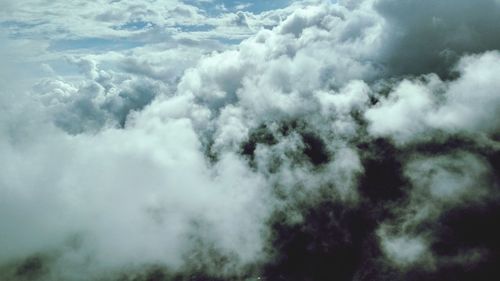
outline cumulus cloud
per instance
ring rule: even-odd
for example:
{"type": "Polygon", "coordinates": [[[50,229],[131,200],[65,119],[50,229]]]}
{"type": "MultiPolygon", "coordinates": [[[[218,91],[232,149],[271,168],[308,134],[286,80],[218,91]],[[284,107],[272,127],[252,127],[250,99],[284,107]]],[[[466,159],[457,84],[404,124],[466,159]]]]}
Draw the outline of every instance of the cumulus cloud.
{"type": "Polygon", "coordinates": [[[490,229],[500,214],[498,187],[499,152],[498,139],[500,43],[492,36],[497,25],[498,1],[421,1],[363,0],[359,1],[297,1],[286,7],[256,14],[245,11],[219,10],[214,16],[196,1],[161,2],[110,1],[72,3],[30,1],[26,10],[13,3],[3,22],[6,43],[0,93],[0,151],[3,157],[0,175],[0,257],[0,277],[9,280],[254,280],[438,280],[459,277],[469,281],[498,275],[498,232],[490,229]],[[29,73],[21,66],[38,64],[46,71],[29,73]],[[33,43],[48,40],[39,51],[33,43]],[[9,77],[11,68],[21,71],[9,77]],[[47,37],[59,32],[56,41],[47,37]]]}
{"type": "Polygon", "coordinates": [[[500,54],[497,50],[479,55],[467,56],[461,59],[455,68],[460,78],[449,82],[440,80],[436,75],[425,76],[414,80],[405,80],[399,83],[388,96],[381,99],[380,104],[366,111],[365,116],[372,124],[369,130],[376,135],[391,136],[398,142],[405,142],[423,137],[433,131],[444,131],[448,133],[467,132],[465,133],[491,135],[498,132],[497,116],[500,108],[497,91],[499,85],[494,77],[500,68],[500,54]]]}

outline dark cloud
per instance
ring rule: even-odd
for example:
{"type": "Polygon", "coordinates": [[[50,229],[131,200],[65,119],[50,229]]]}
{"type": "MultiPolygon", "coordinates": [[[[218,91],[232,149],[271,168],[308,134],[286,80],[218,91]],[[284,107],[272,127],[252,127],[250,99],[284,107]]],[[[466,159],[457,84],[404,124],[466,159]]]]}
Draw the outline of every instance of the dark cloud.
{"type": "Polygon", "coordinates": [[[500,48],[500,39],[496,36],[491,36],[500,28],[500,24],[497,18],[500,11],[500,4],[497,0],[461,1],[454,1],[450,0],[436,1],[429,0],[419,1],[405,0],[401,1],[389,0],[384,0],[376,2],[376,9],[384,18],[388,27],[388,48],[382,53],[382,61],[386,62],[390,73],[405,75],[409,74],[436,73],[443,77],[450,77],[450,68],[463,54],[483,52],[500,48]]]}

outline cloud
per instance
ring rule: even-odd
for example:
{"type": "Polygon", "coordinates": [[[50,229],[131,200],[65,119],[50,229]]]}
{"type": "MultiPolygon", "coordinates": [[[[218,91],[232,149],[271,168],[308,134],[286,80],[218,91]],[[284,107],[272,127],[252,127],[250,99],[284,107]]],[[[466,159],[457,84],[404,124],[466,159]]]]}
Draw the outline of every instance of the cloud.
{"type": "Polygon", "coordinates": [[[485,196],[488,192],[487,183],[487,175],[489,172],[488,166],[482,159],[474,155],[461,152],[456,154],[420,159],[416,159],[408,163],[405,171],[410,179],[419,191],[417,192],[424,192],[422,196],[426,197],[430,196],[435,199],[444,201],[471,200],[485,196]]]}
{"type": "Polygon", "coordinates": [[[497,275],[498,244],[493,230],[488,230],[498,216],[498,83],[495,75],[500,71],[500,44],[493,38],[498,1],[478,1],[476,5],[463,1],[358,1],[297,1],[283,8],[255,14],[245,11],[220,11],[215,16],[194,3],[117,1],[88,3],[26,2],[30,8],[22,9],[14,3],[13,13],[5,18],[7,37],[1,48],[7,53],[2,70],[0,125],[0,149],[3,159],[0,169],[0,248],[0,279],[65,280],[174,280],[201,279],[246,280],[257,278],[268,280],[410,280],[421,279],[441,280],[446,276],[475,280],[497,275]],[[44,65],[49,71],[28,75],[25,63],[44,65]],[[65,40],[75,40],[69,48],[53,48],[65,40]],[[41,40],[47,43],[37,51],[33,44],[41,40]],[[15,67],[19,74],[8,76],[15,67]]]}
{"type": "Polygon", "coordinates": [[[477,53],[497,49],[500,43],[496,38],[490,36],[499,26],[496,16],[500,10],[499,1],[489,0],[483,0],[474,2],[466,1],[400,1],[387,0],[377,1],[376,8],[386,20],[389,37],[387,47],[382,54],[382,60],[387,63],[389,71],[398,74],[419,74],[433,72],[442,76],[447,74],[448,68],[462,56],[469,53],[477,53]]]}
{"type": "MultiPolygon", "coordinates": [[[[258,175],[249,171],[241,160],[230,155],[223,158],[216,167],[209,169],[206,165],[200,145],[188,119],[173,120],[165,123],[154,120],[137,120],[134,127],[126,130],[109,130],[98,134],[72,138],[55,129],[40,127],[33,145],[27,144],[28,148],[20,150],[19,144],[2,143],[3,154],[11,161],[9,165],[2,165],[2,223],[5,230],[0,241],[3,249],[1,261],[19,258],[34,253],[54,250],[61,251],[61,263],[69,262],[69,267],[77,266],[66,260],[66,255],[78,256],[77,262],[90,254],[92,266],[119,269],[122,265],[136,263],[139,254],[141,263],[163,262],[175,269],[183,265],[183,259],[192,254],[190,240],[199,238],[205,243],[243,263],[254,260],[261,244],[261,222],[267,214],[263,186],[263,179],[258,175]],[[82,235],[82,248],[73,249],[60,249],[72,235],[82,235]],[[22,163],[30,157],[30,163],[22,163]]],[[[193,248],[193,254],[204,248],[193,248]]],[[[228,263],[228,271],[234,266],[228,263]]]]}
{"type": "Polygon", "coordinates": [[[390,259],[395,263],[404,266],[410,264],[415,263],[422,259],[426,252],[427,248],[425,244],[422,240],[418,238],[399,237],[397,238],[387,238],[383,239],[382,245],[384,250],[390,259]]]}
{"type": "Polygon", "coordinates": [[[479,55],[474,55],[463,57],[455,68],[459,76],[455,81],[442,81],[435,75],[425,76],[419,79],[401,81],[386,98],[382,96],[380,104],[366,111],[365,116],[371,122],[370,129],[372,134],[392,137],[398,142],[402,143],[416,139],[421,139],[427,137],[434,131],[443,131],[449,133],[458,133],[463,132],[473,134],[483,134],[490,136],[498,131],[498,123],[496,119],[500,104],[496,90],[499,85],[493,77],[500,68],[500,54],[496,50],[479,55]]]}

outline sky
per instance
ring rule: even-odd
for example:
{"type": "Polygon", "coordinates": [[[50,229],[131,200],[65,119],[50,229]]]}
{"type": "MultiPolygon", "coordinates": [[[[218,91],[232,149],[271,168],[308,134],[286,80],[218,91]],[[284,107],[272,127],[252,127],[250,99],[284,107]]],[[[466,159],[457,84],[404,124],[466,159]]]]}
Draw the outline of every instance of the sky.
{"type": "Polygon", "coordinates": [[[203,0],[51,0],[0,0],[0,215],[0,281],[78,281],[263,280],[270,281],[499,280],[500,234],[496,226],[500,217],[500,74],[500,0],[271,0],[253,1],[203,0]]]}

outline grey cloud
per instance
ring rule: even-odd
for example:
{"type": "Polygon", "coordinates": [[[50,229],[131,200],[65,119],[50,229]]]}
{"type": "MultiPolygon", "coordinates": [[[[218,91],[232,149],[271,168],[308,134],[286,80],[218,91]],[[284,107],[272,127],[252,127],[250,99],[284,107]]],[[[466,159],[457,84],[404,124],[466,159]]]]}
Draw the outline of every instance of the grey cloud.
{"type": "Polygon", "coordinates": [[[411,266],[417,263],[422,263],[424,259],[428,258],[428,247],[423,239],[416,237],[407,237],[403,236],[399,237],[386,237],[381,233],[382,239],[382,247],[385,253],[393,263],[397,264],[404,267],[407,266],[411,266]]]}
{"type": "Polygon", "coordinates": [[[448,211],[463,206],[475,207],[490,198],[498,198],[498,192],[492,184],[491,179],[491,171],[487,162],[481,156],[463,151],[439,156],[428,156],[416,155],[405,165],[404,172],[409,179],[410,191],[407,202],[398,209],[398,218],[381,225],[377,232],[382,250],[384,251],[390,262],[404,268],[420,268],[431,273],[441,266],[463,266],[464,263],[473,266],[488,257],[488,252],[481,246],[476,247],[472,245],[445,255],[435,245],[443,242],[438,241],[438,234],[443,227],[439,225],[445,217],[448,211]]]}
{"type": "Polygon", "coordinates": [[[500,2],[493,0],[467,1],[413,1],[407,0],[401,1],[384,0],[376,2],[376,8],[382,15],[387,22],[388,42],[387,47],[382,54],[382,61],[386,62],[390,72],[397,74],[418,74],[432,72],[447,76],[448,68],[458,60],[464,54],[481,52],[500,48],[500,42],[497,36],[491,36],[500,28],[500,24],[497,18],[500,11],[500,2]]]}
{"type": "Polygon", "coordinates": [[[454,155],[437,156],[432,158],[416,159],[409,162],[405,171],[415,187],[423,198],[433,198],[444,203],[450,202],[455,203],[465,200],[478,200],[490,193],[495,193],[490,188],[488,181],[490,171],[488,166],[483,159],[474,155],[461,152],[454,155]]]}
{"type": "Polygon", "coordinates": [[[128,116],[131,111],[140,110],[150,103],[154,97],[167,90],[160,82],[145,79],[138,79],[130,77],[125,78],[115,77],[114,74],[101,71],[94,79],[97,80],[83,81],[81,85],[76,84],[47,80],[37,85],[34,90],[40,93],[40,98],[46,104],[53,115],[54,123],[70,133],[75,134],[86,132],[94,132],[98,131],[105,126],[124,126],[128,116]],[[104,74],[108,78],[102,79],[104,74]]]}

